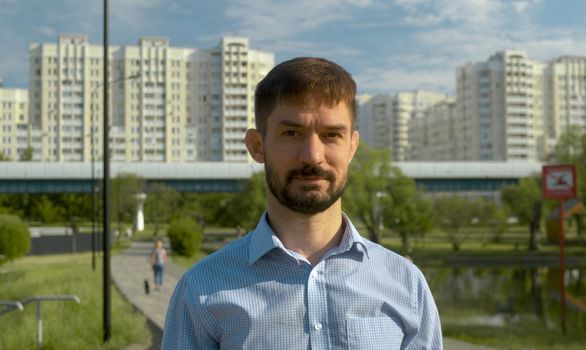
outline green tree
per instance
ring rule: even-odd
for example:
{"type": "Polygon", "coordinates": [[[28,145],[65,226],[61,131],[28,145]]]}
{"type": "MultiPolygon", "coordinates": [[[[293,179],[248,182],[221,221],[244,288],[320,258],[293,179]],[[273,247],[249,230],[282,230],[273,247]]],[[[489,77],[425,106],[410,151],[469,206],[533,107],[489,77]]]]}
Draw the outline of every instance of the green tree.
{"type": "Polygon", "coordinates": [[[448,196],[437,198],[434,203],[434,211],[436,218],[436,222],[441,229],[447,234],[448,240],[452,243],[453,250],[458,251],[468,235],[468,232],[463,232],[462,228],[469,225],[475,216],[474,203],[473,201],[467,198],[459,196],[448,196]]]}
{"type": "Polygon", "coordinates": [[[10,156],[6,155],[3,150],[0,150],[0,161],[10,161],[12,160],[10,156]]]}
{"type": "Polygon", "coordinates": [[[541,216],[542,206],[542,191],[540,185],[540,179],[536,177],[530,178],[522,178],[517,185],[506,186],[501,191],[501,198],[511,213],[517,217],[520,223],[529,225],[529,250],[538,250],[539,246],[538,233],[541,216]]]}
{"type": "Polygon", "coordinates": [[[43,223],[56,223],[62,220],[61,215],[61,211],[59,207],[53,203],[47,195],[40,195],[35,201],[35,205],[31,219],[38,220],[43,223]]]}
{"type": "Polygon", "coordinates": [[[349,216],[362,222],[366,228],[368,233],[369,239],[374,242],[379,242],[380,239],[378,214],[375,206],[379,205],[385,208],[388,203],[388,196],[380,195],[388,190],[389,178],[393,167],[395,174],[399,169],[391,166],[391,156],[389,150],[384,150],[371,148],[364,144],[361,144],[358,149],[349,169],[347,186],[343,196],[343,202],[344,210],[349,216]]]}
{"type": "Polygon", "coordinates": [[[257,225],[259,218],[266,209],[265,176],[264,171],[253,174],[242,190],[236,195],[231,198],[226,204],[226,208],[223,215],[222,222],[230,225],[242,227],[247,230],[251,230],[257,225]]]}
{"type": "Polygon", "coordinates": [[[509,215],[508,211],[503,207],[497,208],[492,217],[488,220],[487,224],[492,235],[492,240],[495,244],[501,242],[502,237],[506,231],[508,224],[507,222],[509,215]]]}
{"type": "Polygon", "coordinates": [[[31,246],[30,239],[30,234],[28,228],[21,219],[16,216],[7,214],[0,214],[0,264],[4,263],[24,255],[29,251],[31,246]]]}
{"type": "Polygon", "coordinates": [[[34,150],[31,146],[29,146],[22,152],[21,153],[19,159],[21,161],[31,161],[33,160],[34,150]]]}
{"type": "Polygon", "coordinates": [[[155,183],[150,186],[146,199],[144,207],[144,211],[147,221],[153,223],[155,228],[154,235],[157,235],[160,228],[161,224],[168,223],[175,214],[176,216],[177,209],[179,205],[181,196],[175,189],[163,183],[155,183]]]}
{"type": "Polygon", "coordinates": [[[178,212],[178,216],[189,217],[199,222],[202,226],[211,225],[221,226],[226,225],[225,220],[225,212],[227,204],[235,194],[231,193],[224,193],[214,192],[212,193],[183,193],[181,197],[178,212]]]}
{"type": "Polygon", "coordinates": [[[193,219],[183,217],[181,218],[176,218],[171,221],[169,226],[167,232],[173,252],[183,256],[190,257],[194,256],[201,249],[202,233],[201,226],[193,219]]]}
{"type": "Polygon", "coordinates": [[[400,235],[402,243],[402,247],[405,252],[411,252],[410,242],[410,238],[416,236],[423,236],[433,228],[433,209],[431,201],[427,198],[421,190],[417,188],[414,180],[405,176],[400,171],[395,171],[388,184],[387,192],[390,196],[390,201],[386,201],[387,204],[383,210],[385,226],[389,227],[400,235]]]}

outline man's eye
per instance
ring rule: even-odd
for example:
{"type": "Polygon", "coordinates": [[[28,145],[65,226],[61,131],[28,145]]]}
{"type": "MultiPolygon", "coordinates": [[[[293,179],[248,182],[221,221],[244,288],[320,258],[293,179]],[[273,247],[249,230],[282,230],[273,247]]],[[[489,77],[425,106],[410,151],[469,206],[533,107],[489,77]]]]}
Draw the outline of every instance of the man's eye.
{"type": "Polygon", "coordinates": [[[334,139],[341,138],[341,134],[340,133],[330,132],[332,133],[328,133],[324,136],[326,136],[326,138],[330,139],[334,139]]]}
{"type": "Polygon", "coordinates": [[[290,137],[299,135],[299,133],[297,131],[293,130],[286,130],[282,132],[282,136],[290,137]]]}

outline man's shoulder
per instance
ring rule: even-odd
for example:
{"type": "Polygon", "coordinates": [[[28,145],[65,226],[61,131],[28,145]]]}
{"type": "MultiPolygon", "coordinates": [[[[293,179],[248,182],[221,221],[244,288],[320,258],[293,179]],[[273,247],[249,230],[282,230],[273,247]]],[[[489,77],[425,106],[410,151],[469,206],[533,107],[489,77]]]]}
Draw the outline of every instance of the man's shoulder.
{"type": "Polygon", "coordinates": [[[240,268],[244,264],[248,264],[248,249],[250,237],[247,235],[229,243],[220,249],[200,260],[185,273],[186,278],[204,279],[227,270],[240,268]]]}
{"type": "Polygon", "coordinates": [[[363,237],[363,241],[365,245],[370,263],[380,268],[386,269],[392,276],[401,275],[406,275],[418,279],[423,277],[420,270],[411,260],[385,247],[378,243],[373,242],[363,237]]]}

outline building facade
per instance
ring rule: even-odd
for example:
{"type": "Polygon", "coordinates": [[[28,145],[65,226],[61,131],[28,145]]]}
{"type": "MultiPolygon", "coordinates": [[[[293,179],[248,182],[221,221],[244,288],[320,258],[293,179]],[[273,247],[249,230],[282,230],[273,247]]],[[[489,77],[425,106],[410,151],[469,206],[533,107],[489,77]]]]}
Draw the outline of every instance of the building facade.
{"type": "Polygon", "coordinates": [[[429,107],[445,99],[449,96],[445,94],[423,91],[414,91],[412,92],[401,92],[396,94],[386,95],[376,95],[368,98],[366,97],[359,98],[359,129],[361,132],[361,137],[365,142],[374,147],[390,149],[393,161],[401,161],[409,159],[409,121],[416,118],[421,118],[425,110],[429,107]]]}
{"type": "MultiPolygon", "coordinates": [[[[109,93],[110,151],[113,161],[187,162],[198,161],[249,161],[243,141],[244,133],[254,122],[253,96],[256,83],[265,76],[274,64],[274,54],[249,48],[247,38],[224,37],[216,48],[205,49],[171,47],[168,38],[149,37],[141,38],[137,46],[113,46],[109,48],[109,82],[106,89],[109,93]]],[[[31,44],[30,49],[30,86],[29,95],[32,144],[34,148],[34,159],[52,161],[88,161],[103,158],[103,47],[89,43],[86,35],[60,35],[57,44],[31,44]]]]}
{"type": "Polygon", "coordinates": [[[456,99],[453,114],[449,119],[454,127],[438,125],[446,118],[446,107],[442,104],[432,107],[424,113],[424,120],[411,123],[410,134],[414,139],[409,143],[414,145],[410,154],[410,160],[428,160],[432,159],[474,161],[547,160],[559,138],[568,127],[577,127],[586,133],[586,57],[562,57],[545,63],[528,59],[524,51],[508,50],[494,54],[486,61],[467,64],[456,69],[456,99]],[[452,152],[444,158],[436,154],[430,158],[434,151],[427,149],[429,145],[444,152],[452,152]],[[438,129],[433,133],[429,131],[431,127],[438,129]],[[444,133],[441,138],[436,133],[444,133]]]}
{"type": "Polygon", "coordinates": [[[565,56],[547,63],[544,72],[544,89],[545,103],[544,107],[545,113],[544,127],[546,131],[546,152],[551,152],[558,138],[570,127],[577,127],[586,133],[586,57],[572,56],[565,56]]]}
{"type": "Polygon", "coordinates": [[[0,80],[0,157],[3,159],[17,160],[25,158],[30,146],[28,115],[28,91],[25,89],[12,89],[4,88],[0,80]]]}

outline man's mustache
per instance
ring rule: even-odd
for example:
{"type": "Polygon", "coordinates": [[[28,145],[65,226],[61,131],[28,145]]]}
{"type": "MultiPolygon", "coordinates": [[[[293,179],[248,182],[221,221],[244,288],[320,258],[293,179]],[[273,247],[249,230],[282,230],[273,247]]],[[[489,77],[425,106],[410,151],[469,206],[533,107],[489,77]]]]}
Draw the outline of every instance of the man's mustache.
{"type": "Polygon", "coordinates": [[[335,180],[335,176],[333,172],[326,170],[318,166],[306,165],[301,168],[295,169],[290,171],[287,178],[289,183],[293,177],[321,177],[331,181],[335,180]]]}

